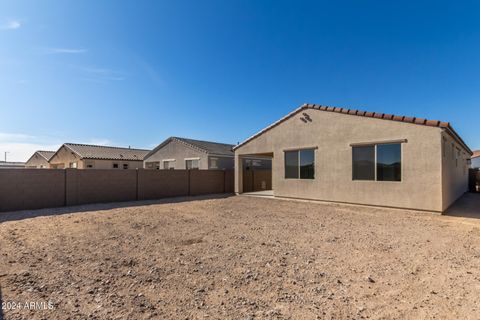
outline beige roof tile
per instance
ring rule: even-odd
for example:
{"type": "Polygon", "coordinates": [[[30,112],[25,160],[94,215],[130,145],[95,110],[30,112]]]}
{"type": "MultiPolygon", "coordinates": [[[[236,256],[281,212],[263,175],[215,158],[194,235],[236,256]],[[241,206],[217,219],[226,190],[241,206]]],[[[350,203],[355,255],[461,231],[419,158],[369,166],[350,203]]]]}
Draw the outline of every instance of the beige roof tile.
{"type": "Polygon", "coordinates": [[[143,161],[144,157],[147,155],[150,150],[141,149],[137,149],[118,147],[104,146],[81,144],[69,143],[65,143],[64,146],[70,149],[77,154],[83,159],[113,160],[138,160],[143,161]]]}

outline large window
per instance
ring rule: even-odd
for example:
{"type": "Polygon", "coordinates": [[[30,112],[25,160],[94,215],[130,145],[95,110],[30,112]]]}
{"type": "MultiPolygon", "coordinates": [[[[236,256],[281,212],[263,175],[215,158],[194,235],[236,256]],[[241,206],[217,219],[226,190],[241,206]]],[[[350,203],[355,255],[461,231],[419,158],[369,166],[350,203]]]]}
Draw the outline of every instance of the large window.
{"type": "Polygon", "coordinates": [[[175,167],[175,161],[173,160],[164,160],[163,163],[163,169],[174,169],[175,167]]]}
{"type": "Polygon", "coordinates": [[[381,145],[377,145],[377,181],[401,181],[401,144],[385,144],[381,145]]]}
{"type": "Polygon", "coordinates": [[[146,162],[146,169],[156,169],[156,170],[160,169],[160,162],[158,161],[154,162],[146,162]]]}
{"type": "Polygon", "coordinates": [[[353,180],[375,180],[375,146],[362,146],[360,147],[353,147],[353,180]]]}
{"type": "Polygon", "coordinates": [[[381,144],[365,146],[354,146],[352,152],[352,166],[353,180],[392,181],[401,181],[401,144],[397,143],[393,144],[381,144]]]}
{"type": "Polygon", "coordinates": [[[210,158],[210,169],[218,169],[218,158],[212,158],[214,157],[210,158]]]}
{"type": "Polygon", "coordinates": [[[187,159],[189,160],[185,160],[186,164],[186,169],[190,170],[191,169],[199,169],[199,160],[197,159],[187,159]]]}
{"type": "Polygon", "coordinates": [[[285,151],[285,179],[314,179],[315,161],[315,153],[314,149],[302,149],[304,150],[285,151]]]}

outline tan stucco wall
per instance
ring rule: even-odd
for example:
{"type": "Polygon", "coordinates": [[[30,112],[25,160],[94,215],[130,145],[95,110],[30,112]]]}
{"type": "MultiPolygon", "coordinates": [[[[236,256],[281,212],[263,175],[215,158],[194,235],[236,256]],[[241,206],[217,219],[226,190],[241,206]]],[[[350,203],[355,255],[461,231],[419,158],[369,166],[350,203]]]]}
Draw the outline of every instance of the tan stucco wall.
{"type": "Polygon", "coordinates": [[[94,166],[93,168],[96,169],[113,169],[113,165],[114,163],[118,164],[118,169],[123,169],[123,164],[128,164],[128,168],[131,169],[138,169],[143,168],[143,161],[136,161],[116,160],[84,160],[82,163],[82,168],[86,169],[86,163],[89,162],[93,162],[94,166]]]}
{"type": "Polygon", "coordinates": [[[442,190],[443,200],[442,209],[445,210],[461,196],[468,191],[468,164],[467,160],[470,156],[452,137],[443,131],[442,136],[442,190]],[[460,151],[460,155],[456,160],[458,148],[460,151]]]}
{"type": "Polygon", "coordinates": [[[77,155],[70,150],[65,147],[61,147],[59,151],[50,159],[50,167],[53,168],[57,166],[59,168],[69,168],[69,164],[72,162],[77,162],[77,169],[87,169],[86,163],[93,163],[93,169],[113,169],[113,165],[114,163],[118,164],[118,169],[123,169],[123,164],[128,164],[129,169],[138,169],[143,167],[143,161],[116,160],[93,160],[87,159],[83,160],[77,155]]]}
{"type": "Polygon", "coordinates": [[[25,167],[30,168],[49,168],[50,166],[48,161],[43,157],[37,153],[36,153],[26,162],[25,167]]]}
{"type": "Polygon", "coordinates": [[[175,159],[175,169],[186,169],[185,158],[199,158],[199,169],[208,169],[208,157],[206,153],[194,149],[178,141],[172,140],[156,152],[149,157],[144,160],[144,168],[146,168],[146,162],[160,162],[160,169],[163,169],[163,160],[175,159]]]}
{"type": "Polygon", "coordinates": [[[239,157],[246,154],[273,153],[272,171],[272,184],[275,196],[323,200],[350,203],[440,211],[444,209],[442,198],[442,174],[441,141],[442,129],[438,128],[393,121],[342,114],[317,110],[304,110],[235,150],[235,192],[242,193],[241,161],[239,157]],[[352,143],[363,143],[395,140],[407,138],[407,142],[402,144],[402,182],[362,181],[352,181],[352,143]],[[284,149],[311,148],[317,148],[315,152],[315,180],[284,179],[284,149]],[[307,113],[313,121],[305,123],[299,119],[307,113]]]}
{"type": "Polygon", "coordinates": [[[75,154],[64,146],[62,146],[53,157],[49,161],[51,169],[52,168],[68,168],[70,162],[77,162],[78,169],[79,168],[81,168],[81,160],[79,156],[75,154]]]}

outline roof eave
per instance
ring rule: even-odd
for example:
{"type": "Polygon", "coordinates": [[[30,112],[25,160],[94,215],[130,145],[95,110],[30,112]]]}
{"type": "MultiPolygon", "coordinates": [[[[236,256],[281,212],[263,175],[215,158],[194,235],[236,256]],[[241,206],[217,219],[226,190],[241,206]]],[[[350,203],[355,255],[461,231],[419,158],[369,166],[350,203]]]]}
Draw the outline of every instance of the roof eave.
{"type": "Polygon", "coordinates": [[[84,158],[76,151],[70,147],[69,147],[67,143],[63,143],[65,144],[62,144],[59,148],[52,156],[48,161],[50,164],[50,162],[58,153],[62,148],[63,147],[64,147],[72,152],[73,152],[79,156],[81,160],[82,159],[84,158]]]}
{"type": "Polygon", "coordinates": [[[471,150],[463,140],[448,122],[444,122],[433,120],[428,120],[421,118],[389,115],[384,113],[368,112],[357,110],[347,109],[349,108],[330,107],[313,104],[304,104],[299,107],[282,118],[248,138],[238,145],[233,148],[234,151],[254,139],[285,121],[301,111],[307,109],[313,109],[322,111],[333,112],[350,115],[370,117],[382,120],[387,120],[426,126],[442,128],[445,130],[471,155],[474,153],[471,150]]]}
{"type": "Polygon", "coordinates": [[[120,159],[116,158],[110,158],[92,157],[84,157],[80,160],[102,160],[119,161],[144,161],[144,159],[134,159],[124,158],[120,159]]]}
{"type": "Polygon", "coordinates": [[[471,157],[473,154],[473,152],[464,141],[460,136],[453,128],[451,125],[449,125],[445,128],[444,128],[446,132],[464,148],[469,154],[471,157]]]}
{"type": "Polygon", "coordinates": [[[268,131],[296,114],[301,111],[309,108],[309,105],[305,103],[285,116],[258,132],[246,139],[242,142],[236,146],[233,147],[233,151],[237,150],[239,148],[257,137],[268,131]]]}

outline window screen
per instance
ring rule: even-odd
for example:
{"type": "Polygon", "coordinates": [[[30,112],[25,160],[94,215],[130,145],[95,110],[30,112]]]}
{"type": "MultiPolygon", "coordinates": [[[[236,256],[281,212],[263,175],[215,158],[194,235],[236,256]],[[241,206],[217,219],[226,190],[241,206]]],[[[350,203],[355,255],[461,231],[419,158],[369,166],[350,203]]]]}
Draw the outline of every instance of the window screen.
{"type": "Polygon", "coordinates": [[[377,145],[377,181],[401,181],[401,144],[383,144],[381,145],[377,145]]]}
{"type": "Polygon", "coordinates": [[[163,168],[166,169],[174,169],[174,161],[164,161],[163,164],[163,168]]]}
{"type": "Polygon", "coordinates": [[[194,159],[192,160],[186,160],[186,169],[198,169],[199,167],[199,161],[198,159],[194,159]]]}
{"type": "Polygon", "coordinates": [[[286,151],[285,154],[285,178],[290,179],[298,179],[299,177],[299,172],[298,168],[299,164],[298,159],[298,151],[286,151]]]}
{"type": "Polygon", "coordinates": [[[285,154],[285,178],[290,179],[314,179],[315,161],[315,149],[302,149],[304,150],[286,151],[285,154]]]}
{"type": "Polygon", "coordinates": [[[390,181],[401,181],[401,144],[395,143],[397,144],[381,144],[366,146],[352,147],[352,168],[353,180],[390,181]]]}
{"type": "Polygon", "coordinates": [[[353,180],[375,180],[375,146],[361,146],[359,147],[353,147],[352,153],[353,155],[353,180]]]}
{"type": "Polygon", "coordinates": [[[314,150],[312,149],[308,149],[306,150],[301,150],[300,153],[300,179],[314,179],[314,150]]]}
{"type": "Polygon", "coordinates": [[[210,168],[213,169],[217,169],[218,167],[218,158],[210,158],[210,168]]]}

